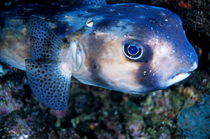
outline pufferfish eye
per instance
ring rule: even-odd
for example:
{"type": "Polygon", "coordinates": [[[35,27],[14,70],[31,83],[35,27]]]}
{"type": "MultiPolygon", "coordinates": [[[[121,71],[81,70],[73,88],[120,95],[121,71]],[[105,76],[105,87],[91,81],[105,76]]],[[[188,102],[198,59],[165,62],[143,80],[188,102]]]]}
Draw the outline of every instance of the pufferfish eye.
{"type": "Polygon", "coordinates": [[[137,43],[129,42],[127,43],[125,43],[123,47],[123,51],[126,57],[132,60],[137,60],[141,58],[143,54],[143,49],[141,45],[137,43]]]}

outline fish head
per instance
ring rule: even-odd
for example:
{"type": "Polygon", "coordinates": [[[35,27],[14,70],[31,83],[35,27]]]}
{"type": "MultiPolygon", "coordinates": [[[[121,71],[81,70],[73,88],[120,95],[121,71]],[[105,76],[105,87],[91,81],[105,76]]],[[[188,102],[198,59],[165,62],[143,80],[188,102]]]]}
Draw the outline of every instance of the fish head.
{"type": "Polygon", "coordinates": [[[187,38],[183,29],[181,20],[177,15],[166,9],[146,5],[126,4],[121,4],[110,7],[105,6],[97,9],[98,15],[95,15],[96,11],[92,10],[91,22],[85,27],[85,31],[76,42],[80,47],[83,54],[81,60],[79,70],[75,71],[73,75],[80,81],[86,84],[93,85],[128,93],[138,94],[150,91],[162,89],[170,86],[188,77],[192,71],[196,70],[198,63],[198,58],[194,49],[187,39],[187,38]]]}

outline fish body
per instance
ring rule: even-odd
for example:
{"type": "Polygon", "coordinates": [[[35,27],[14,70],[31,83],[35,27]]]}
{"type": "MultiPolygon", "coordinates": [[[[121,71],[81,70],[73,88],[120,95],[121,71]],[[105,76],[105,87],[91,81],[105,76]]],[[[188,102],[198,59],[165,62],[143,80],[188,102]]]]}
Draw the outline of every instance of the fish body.
{"type": "Polygon", "coordinates": [[[0,60],[22,70],[25,70],[31,88],[34,93],[42,103],[53,109],[63,110],[68,106],[70,78],[73,76],[81,82],[87,84],[127,93],[139,94],[168,87],[186,78],[197,68],[198,62],[197,54],[187,39],[180,19],[177,15],[166,9],[152,6],[129,3],[124,4],[117,4],[101,6],[95,5],[88,6],[72,10],[68,6],[59,10],[54,9],[52,13],[46,13],[42,6],[43,10],[37,10],[35,7],[31,8],[21,8],[13,13],[5,11],[2,13],[0,18],[4,21],[1,26],[0,47],[0,60]]]}

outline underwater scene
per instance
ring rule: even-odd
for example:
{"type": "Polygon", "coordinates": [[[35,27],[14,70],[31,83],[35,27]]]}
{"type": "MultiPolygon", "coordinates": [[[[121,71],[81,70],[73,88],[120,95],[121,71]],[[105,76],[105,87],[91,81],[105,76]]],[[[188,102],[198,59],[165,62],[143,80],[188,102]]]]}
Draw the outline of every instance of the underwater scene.
{"type": "Polygon", "coordinates": [[[0,138],[7,139],[83,139],[210,139],[210,0],[1,0],[0,5],[0,138]]]}

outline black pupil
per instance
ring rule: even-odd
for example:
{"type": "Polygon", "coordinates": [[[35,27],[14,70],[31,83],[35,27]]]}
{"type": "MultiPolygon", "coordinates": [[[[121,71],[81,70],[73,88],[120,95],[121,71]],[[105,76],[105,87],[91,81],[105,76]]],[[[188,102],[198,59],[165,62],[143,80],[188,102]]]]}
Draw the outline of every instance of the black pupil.
{"type": "Polygon", "coordinates": [[[128,48],[129,53],[132,55],[134,55],[138,53],[139,49],[138,50],[137,46],[133,45],[130,45],[128,48]]]}

